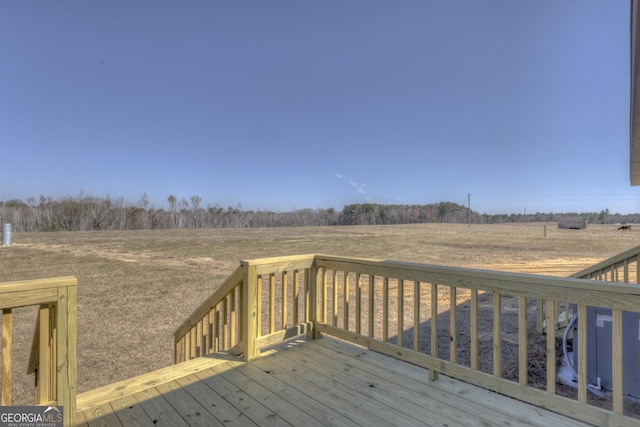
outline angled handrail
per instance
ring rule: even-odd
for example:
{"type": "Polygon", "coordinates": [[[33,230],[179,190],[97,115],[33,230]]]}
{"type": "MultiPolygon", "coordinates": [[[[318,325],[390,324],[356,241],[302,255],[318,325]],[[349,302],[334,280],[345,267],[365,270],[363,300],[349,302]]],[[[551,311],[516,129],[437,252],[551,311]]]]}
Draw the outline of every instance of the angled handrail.
{"type": "MultiPolygon", "coordinates": [[[[640,254],[640,246],[636,246],[577,272],[568,277],[574,278],[599,280],[599,281],[619,283],[631,283],[635,284],[639,283],[640,278],[638,274],[638,257],[640,254]]],[[[549,322],[544,321],[545,311],[541,299],[537,304],[538,315],[537,326],[539,332],[547,332],[547,325],[552,325],[554,333],[558,333],[568,326],[570,320],[574,315],[573,310],[573,306],[565,302],[557,301],[555,309],[556,319],[549,322]]]]}
{"type": "Polygon", "coordinates": [[[174,332],[174,362],[178,363],[218,351],[228,350],[237,347],[242,338],[241,334],[237,333],[241,328],[244,319],[242,315],[238,316],[244,282],[244,267],[240,266],[224,281],[222,285],[195,310],[174,332]],[[240,328],[235,325],[239,322],[240,328]]]}
{"type": "MultiPolygon", "coordinates": [[[[618,281],[620,277],[623,283],[631,283],[631,277],[629,277],[629,265],[632,263],[637,263],[637,258],[640,253],[640,245],[613,256],[603,261],[579,271],[572,275],[571,277],[590,279],[595,278],[599,280],[612,281],[618,281]],[[611,277],[606,277],[606,274],[619,269],[623,268],[622,275],[613,273],[611,277]],[[615,280],[606,280],[608,279],[617,279],[615,280]]],[[[635,284],[638,280],[637,274],[635,278],[635,284]]]]}

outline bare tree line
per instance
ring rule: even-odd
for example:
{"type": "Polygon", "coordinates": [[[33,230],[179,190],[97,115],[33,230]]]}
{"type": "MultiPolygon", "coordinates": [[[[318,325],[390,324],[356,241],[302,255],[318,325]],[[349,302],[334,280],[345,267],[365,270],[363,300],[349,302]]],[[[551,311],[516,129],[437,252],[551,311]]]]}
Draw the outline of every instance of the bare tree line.
{"type": "Polygon", "coordinates": [[[472,223],[530,222],[539,221],[549,222],[580,218],[592,223],[634,223],[640,219],[640,215],[630,215],[610,214],[608,210],[597,213],[551,213],[487,215],[472,211],[470,215],[467,207],[455,203],[445,202],[423,205],[401,205],[357,204],[345,205],[341,212],[334,209],[300,209],[289,212],[283,212],[243,210],[241,206],[223,208],[218,205],[203,205],[200,196],[191,196],[188,200],[170,195],[167,200],[167,208],[154,208],[145,192],[136,203],[128,203],[121,197],[113,199],[108,196],[103,198],[87,196],[82,193],[75,197],[68,196],[57,200],[42,195],[38,200],[30,198],[25,201],[15,199],[0,203],[0,220],[4,223],[10,223],[16,232],[49,231],[130,230],[155,229],[245,228],[356,225],[397,224],[440,222],[449,223],[466,223],[470,218],[472,223]]]}

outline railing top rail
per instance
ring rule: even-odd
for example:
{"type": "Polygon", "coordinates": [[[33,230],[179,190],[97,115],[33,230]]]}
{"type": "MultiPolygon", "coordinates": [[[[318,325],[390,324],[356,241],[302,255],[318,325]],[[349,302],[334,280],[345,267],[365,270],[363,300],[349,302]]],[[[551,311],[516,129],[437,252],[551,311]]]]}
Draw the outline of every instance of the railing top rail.
{"type": "Polygon", "coordinates": [[[60,277],[54,278],[17,281],[0,283],[0,309],[10,309],[57,302],[59,297],[59,288],[64,287],[77,287],[77,280],[75,277],[60,277]]]}
{"type": "Polygon", "coordinates": [[[602,269],[617,264],[635,256],[640,255],[640,246],[637,246],[614,256],[608,259],[602,261],[592,266],[588,267],[573,274],[571,277],[584,277],[592,273],[597,272],[602,269]]]}
{"type": "Polygon", "coordinates": [[[250,265],[257,266],[267,264],[284,264],[293,262],[306,261],[313,261],[316,256],[315,254],[300,254],[302,255],[297,255],[274,257],[262,258],[246,260],[241,261],[241,265],[250,265]]]}
{"type": "Polygon", "coordinates": [[[633,307],[633,303],[640,303],[640,287],[628,284],[572,278],[567,278],[529,274],[423,264],[383,260],[317,255],[315,261],[317,267],[336,268],[348,271],[449,285],[484,290],[494,290],[536,298],[580,299],[575,301],[605,307],[626,308],[635,312],[638,306],[633,307]]]}
{"type": "Polygon", "coordinates": [[[248,260],[240,262],[244,266],[249,266],[256,267],[256,274],[260,275],[298,269],[310,268],[314,264],[315,254],[307,254],[305,255],[299,255],[267,258],[248,260]]]}
{"type": "Polygon", "coordinates": [[[24,280],[16,281],[0,282],[0,294],[3,294],[15,292],[21,292],[35,290],[55,288],[63,286],[77,286],[77,278],[72,276],[67,276],[63,277],[47,278],[42,279],[24,280]]]}

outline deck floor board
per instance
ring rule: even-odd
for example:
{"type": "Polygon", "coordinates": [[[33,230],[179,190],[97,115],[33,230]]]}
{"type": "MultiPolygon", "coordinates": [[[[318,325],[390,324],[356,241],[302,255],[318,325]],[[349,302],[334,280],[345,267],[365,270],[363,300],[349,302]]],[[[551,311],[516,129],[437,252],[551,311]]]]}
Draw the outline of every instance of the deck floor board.
{"type": "Polygon", "coordinates": [[[281,344],[264,352],[262,357],[250,363],[227,354],[216,355],[162,369],[157,376],[152,373],[79,396],[78,425],[101,426],[204,426],[226,425],[331,426],[396,426],[400,425],[459,426],[507,426],[520,425],[543,426],[581,426],[586,424],[444,376],[433,382],[428,382],[428,370],[331,338],[310,341],[300,339],[281,344]]]}
{"type": "Polygon", "coordinates": [[[155,426],[160,427],[188,427],[189,425],[154,386],[145,390],[136,393],[132,396],[137,400],[139,406],[145,411],[155,426]]]}
{"type": "Polygon", "coordinates": [[[540,426],[575,426],[577,421],[550,411],[532,412],[532,405],[500,395],[496,393],[444,376],[434,382],[428,382],[428,371],[421,367],[407,363],[395,364],[391,367],[387,356],[355,346],[346,346],[338,341],[330,339],[317,340],[318,346],[313,350],[325,353],[337,359],[349,361],[354,357],[367,362],[357,366],[382,376],[389,381],[393,381],[401,373],[402,380],[405,387],[423,395],[425,399],[442,401],[458,412],[468,412],[479,418],[483,413],[504,414],[507,418],[503,419],[494,415],[491,419],[491,425],[511,425],[514,419],[525,424],[540,426]]]}

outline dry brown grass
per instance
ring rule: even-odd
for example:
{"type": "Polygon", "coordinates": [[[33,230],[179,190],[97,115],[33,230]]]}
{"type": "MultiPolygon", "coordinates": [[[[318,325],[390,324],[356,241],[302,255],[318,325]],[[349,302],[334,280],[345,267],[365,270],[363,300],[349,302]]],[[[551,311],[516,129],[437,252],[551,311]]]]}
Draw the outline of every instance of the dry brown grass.
{"type": "MultiPolygon", "coordinates": [[[[432,224],[388,226],[327,227],[271,229],[92,232],[13,233],[14,246],[0,248],[0,281],[73,275],[78,277],[78,391],[82,392],[171,364],[173,356],[173,331],[239,264],[239,260],[273,256],[309,253],[322,253],[340,255],[567,276],[587,266],[637,245],[640,231],[619,232],[615,226],[592,225],[587,230],[558,230],[555,224],[544,225],[545,224],[491,225],[432,224]]],[[[24,375],[35,319],[34,309],[19,309],[14,323],[15,334],[14,403],[32,402],[32,379],[24,375]]]]}

